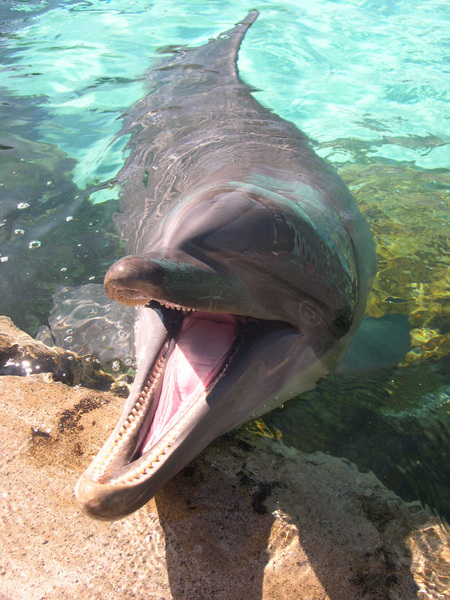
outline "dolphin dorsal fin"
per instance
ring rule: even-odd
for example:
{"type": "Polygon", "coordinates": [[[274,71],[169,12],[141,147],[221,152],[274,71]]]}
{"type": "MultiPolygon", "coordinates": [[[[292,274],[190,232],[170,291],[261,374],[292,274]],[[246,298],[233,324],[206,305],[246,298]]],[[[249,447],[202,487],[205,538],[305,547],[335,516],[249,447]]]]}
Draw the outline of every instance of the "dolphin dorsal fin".
{"type": "MultiPolygon", "coordinates": [[[[222,80],[229,78],[238,80],[237,59],[239,49],[247,31],[258,17],[260,13],[256,10],[251,10],[246,17],[232,28],[223,32],[216,37],[211,39],[206,43],[200,46],[170,46],[162,48],[158,51],[161,54],[171,54],[177,56],[177,65],[181,64],[188,65],[194,63],[211,72],[217,72],[222,80]]],[[[161,62],[161,67],[166,68],[172,65],[172,59],[161,62]]]]}
{"type": "Polygon", "coordinates": [[[258,10],[251,10],[246,17],[232,28],[220,34],[215,38],[211,39],[208,43],[201,47],[206,64],[213,69],[216,64],[222,74],[225,74],[238,76],[236,66],[239,49],[247,31],[259,16],[258,10]]]}

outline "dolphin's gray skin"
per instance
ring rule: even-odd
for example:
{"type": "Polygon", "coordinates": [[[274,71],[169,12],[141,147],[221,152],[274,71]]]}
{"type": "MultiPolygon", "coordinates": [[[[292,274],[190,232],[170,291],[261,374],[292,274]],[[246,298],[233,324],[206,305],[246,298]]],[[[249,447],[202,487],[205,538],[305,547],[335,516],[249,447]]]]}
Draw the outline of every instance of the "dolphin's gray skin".
{"type": "Polygon", "coordinates": [[[107,295],[125,304],[139,305],[136,327],[137,373],[131,394],[116,429],[77,484],[76,494],[81,510],[98,519],[118,519],[140,508],[171,478],[222,433],[308,389],[340,360],[361,320],[375,264],[374,247],[370,232],[343,182],[326,163],[313,153],[304,134],[259,104],[237,74],[236,60],[240,43],[259,12],[251,11],[243,22],[200,48],[176,48],[149,74],[153,91],[129,112],[122,133],[130,134],[129,157],[118,177],[122,185],[122,214],[117,221],[130,255],[113,264],[104,278],[107,295]]]}

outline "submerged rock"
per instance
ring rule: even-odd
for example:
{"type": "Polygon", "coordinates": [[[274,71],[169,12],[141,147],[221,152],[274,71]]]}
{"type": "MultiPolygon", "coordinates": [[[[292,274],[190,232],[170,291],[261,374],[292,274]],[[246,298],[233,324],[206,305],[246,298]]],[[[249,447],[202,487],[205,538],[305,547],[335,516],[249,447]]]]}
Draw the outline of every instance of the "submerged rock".
{"type": "Polygon", "coordinates": [[[78,476],[113,427],[121,410],[122,400],[111,394],[45,382],[41,376],[0,378],[0,450],[4,458],[0,479],[2,490],[2,526],[0,530],[0,595],[16,600],[91,598],[206,600],[270,600],[382,600],[445,599],[450,562],[447,529],[415,504],[405,504],[371,475],[359,473],[352,464],[320,453],[309,455],[292,450],[267,439],[241,432],[223,437],[186,468],[140,511],[116,523],[94,522],[77,511],[72,491],[78,476]]]}
{"type": "Polygon", "coordinates": [[[449,278],[450,255],[448,249],[450,174],[441,170],[419,170],[400,165],[387,164],[373,160],[372,156],[369,165],[351,164],[340,169],[340,174],[352,192],[362,212],[370,224],[377,245],[378,271],[366,309],[369,316],[378,318],[387,314],[407,314],[411,327],[411,349],[405,357],[406,364],[431,359],[437,360],[450,354],[450,334],[448,323],[450,295],[449,278]]]}

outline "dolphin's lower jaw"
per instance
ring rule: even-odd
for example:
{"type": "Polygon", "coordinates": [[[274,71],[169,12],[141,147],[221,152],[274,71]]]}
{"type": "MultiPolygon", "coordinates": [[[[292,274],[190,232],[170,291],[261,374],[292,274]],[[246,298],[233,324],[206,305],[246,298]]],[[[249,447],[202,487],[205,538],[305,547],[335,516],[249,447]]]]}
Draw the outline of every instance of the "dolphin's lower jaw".
{"type": "Polygon", "coordinates": [[[140,309],[158,330],[156,350],[154,340],[148,340],[148,355],[141,358],[134,385],[120,421],[101,451],[80,479],[76,488],[77,501],[84,512],[95,518],[109,520],[121,518],[141,507],[171,478],[220,435],[251,417],[270,408],[271,402],[283,400],[274,394],[283,389],[276,371],[283,362],[283,380],[286,379],[286,361],[296,362],[304,340],[302,335],[288,324],[231,315],[182,310],[162,306],[157,311],[146,307],[140,309]],[[249,386],[253,378],[265,377],[269,368],[273,381],[261,407],[261,393],[253,394],[249,386]]]}

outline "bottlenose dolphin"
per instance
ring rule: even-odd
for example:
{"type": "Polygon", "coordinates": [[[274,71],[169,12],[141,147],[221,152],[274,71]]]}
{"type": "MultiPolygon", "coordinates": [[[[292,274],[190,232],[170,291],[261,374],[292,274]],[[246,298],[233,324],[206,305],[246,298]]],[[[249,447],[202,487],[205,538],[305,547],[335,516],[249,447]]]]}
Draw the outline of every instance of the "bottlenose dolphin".
{"type": "Polygon", "coordinates": [[[161,487],[221,434],[309,389],[339,361],[361,321],[375,265],[374,247],[368,226],[338,174],[311,150],[307,137],[294,126],[260,105],[239,77],[236,62],[241,40],[259,14],[253,9],[241,23],[198,48],[174,47],[165,50],[169,55],[150,71],[151,93],[132,108],[125,119],[122,134],[130,134],[126,164],[118,175],[122,194],[118,228],[127,242],[128,255],[111,266],[104,279],[106,294],[124,304],[138,306],[135,333],[138,367],[132,390],[119,423],[75,488],[80,509],[98,519],[118,519],[144,505],[161,487]]]}

